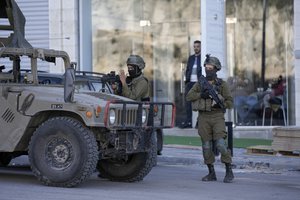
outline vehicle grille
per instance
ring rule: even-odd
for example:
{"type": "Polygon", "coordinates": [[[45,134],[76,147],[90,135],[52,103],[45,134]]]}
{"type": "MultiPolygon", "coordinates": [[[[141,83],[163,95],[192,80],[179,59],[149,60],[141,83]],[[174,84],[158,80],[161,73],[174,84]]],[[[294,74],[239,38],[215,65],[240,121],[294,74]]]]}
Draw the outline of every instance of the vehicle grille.
{"type": "Polygon", "coordinates": [[[3,113],[1,117],[2,117],[2,119],[8,123],[12,123],[15,117],[14,113],[13,113],[8,107],[4,113],[3,113]]]}
{"type": "MultiPolygon", "coordinates": [[[[133,109],[127,109],[125,113],[125,116],[124,125],[130,126],[134,126],[136,123],[137,114],[137,110],[133,109]]],[[[117,110],[117,125],[123,125],[122,122],[122,110],[117,110]]]]}

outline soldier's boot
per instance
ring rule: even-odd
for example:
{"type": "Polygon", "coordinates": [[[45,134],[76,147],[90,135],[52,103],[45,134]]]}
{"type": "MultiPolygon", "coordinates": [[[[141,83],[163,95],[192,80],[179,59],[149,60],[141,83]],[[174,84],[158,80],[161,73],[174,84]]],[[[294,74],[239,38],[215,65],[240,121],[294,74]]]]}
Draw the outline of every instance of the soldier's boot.
{"type": "Polygon", "coordinates": [[[206,165],[208,166],[209,174],[203,177],[202,180],[203,181],[215,181],[217,180],[214,168],[215,167],[211,164],[206,165]]]}
{"type": "Polygon", "coordinates": [[[226,166],[226,172],[223,182],[226,183],[231,183],[233,181],[234,177],[232,169],[232,167],[231,163],[227,163],[225,164],[226,166]]]}

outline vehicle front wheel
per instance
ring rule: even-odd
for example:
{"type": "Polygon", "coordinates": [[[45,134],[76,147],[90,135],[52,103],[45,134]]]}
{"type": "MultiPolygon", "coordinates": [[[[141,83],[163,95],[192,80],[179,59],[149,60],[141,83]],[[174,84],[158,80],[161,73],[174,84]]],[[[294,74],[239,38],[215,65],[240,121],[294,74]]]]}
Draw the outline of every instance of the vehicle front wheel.
{"type": "Polygon", "coordinates": [[[148,152],[137,153],[133,154],[127,156],[127,159],[111,159],[99,160],[97,167],[101,177],[107,178],[112,181],[117,181],[130,182],[141,181],[151,170],[156,164],[157,158],[157,144],[156,133],[152,132],[150,139],[150,148],[148,152]]]}
{"type": "Polygon", "coordinates": [[[83,126],[79,121],[72,118],[64,117],[56,117],[48,120],[42,124],[37,128],[30,141],[28,154],[31,165],[31,168],[35,176],[44,184],[49,186],[64,187],[73,187],[81,183],[89,177],[93,173],[96,168],[98,157],[98,150],[96,140],[91,131],[83,126]]]}

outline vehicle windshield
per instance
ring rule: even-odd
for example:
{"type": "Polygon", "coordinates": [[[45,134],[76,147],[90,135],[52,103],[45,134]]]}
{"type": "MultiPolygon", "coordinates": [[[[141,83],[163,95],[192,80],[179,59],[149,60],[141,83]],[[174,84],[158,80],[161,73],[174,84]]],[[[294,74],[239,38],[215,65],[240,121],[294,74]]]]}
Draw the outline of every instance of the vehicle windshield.
{"type": "Polygon", "coordinates": [[[97,92],[112,93],[112,92],[109,85],[108,84],[104,84],[100,81],[86,79],[86,80],[75,81],[75,87],[76,91],[93,91],[97,92]]]}
{"type": "Polygon", "coordinates": [[[92,85],[95,91],[108,93],[112,93],[112,91],[108,84],[105,84],[105,86],[103,89],[103,83],[101,82],[91,82],[92,85]]]}
{"type": "Polygon", "coordinates": [[[80,91],[93,91],[92,87],[91,89],[88,83],[88,81],[75,81],[75,90],[80,91]]]}

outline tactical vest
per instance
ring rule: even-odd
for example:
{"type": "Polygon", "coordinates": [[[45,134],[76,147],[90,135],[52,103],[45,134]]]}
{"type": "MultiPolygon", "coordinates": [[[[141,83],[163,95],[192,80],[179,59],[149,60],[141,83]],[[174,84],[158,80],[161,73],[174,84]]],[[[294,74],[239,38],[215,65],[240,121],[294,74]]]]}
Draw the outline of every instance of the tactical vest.
{"type": "MultiPolygon", "coordinates": [[[[192,102],[192,110],[195,111],[209,112],[216,109],[212,107],[213,100],[211,98],[207,99],[200,98],[197,100],[192,102]]],[[[217,94],[221,94],[222,92],[222,86],[223,80],[217,77],[216,82],[213,86],[217,94]]],[[[201,87],[201,85],[199,86],[201,87]]],[[[201,88],[199,89],[201,90],[201,88]]]]}

